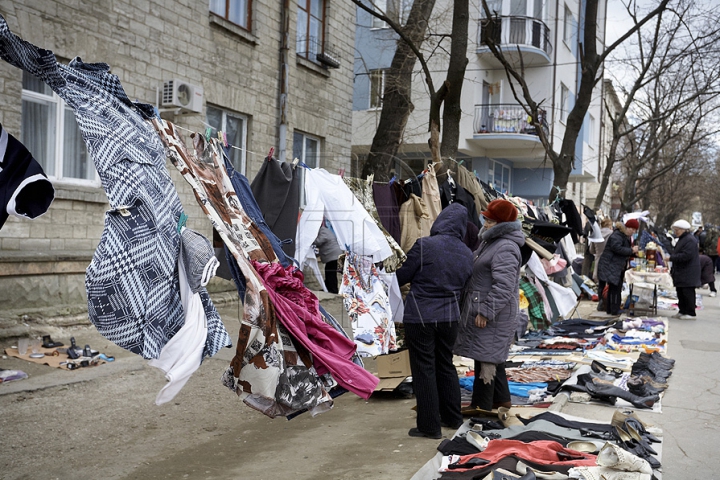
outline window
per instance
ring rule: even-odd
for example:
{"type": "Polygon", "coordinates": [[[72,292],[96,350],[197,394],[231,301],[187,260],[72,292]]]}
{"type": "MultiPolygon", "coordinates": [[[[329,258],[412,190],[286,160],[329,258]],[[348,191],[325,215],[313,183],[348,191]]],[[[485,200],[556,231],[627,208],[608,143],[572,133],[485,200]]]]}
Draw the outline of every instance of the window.
{"type": "Polygon", "coordinates": [[[227,20],[248,30],[251,28],[251,4],[252,0],[210,0],[210,12],[211,12],[227,20]]]}
{"type": "MultiPolygon", "coordinates": [[[[374,10],[380,13],[387,13],[387,0],[375,0],[372,5],[374,10]]],[[[382,20],[372,15],[372,23],[371,28],[386,28],[388,25],[382,20]]]]}
{"type": "Polygon", "coordinates": [[[370,73],[370,108],[372,109],[381,108],[385,89],[385,78],[386,70],[372,70],[370,73]]]}
{"type": "Polygon", "coordinates": [[[563,31],[563,39],[566,43],[570,42],[572,35],[573,18],[572,13],[566,5],[564,8],[563,31]]]}
{"type": "MultiPolygon", "coordinates": [[[[372,3],[373,9],[383,14],[394,21],[402,25],[406,24],[413,2],[412,0],[374,0],[372,3]]],[[[374,16],[372,18],[372,28],[385,28],[389,26],[383,21],[374,16]]]]}
{"type": "Polygon", "coordinates": [[[75,119],[74,113],[43,81],[23,71],[22,86],[22,108],[21,141],[41,164],[47,176],[56,180],[68,180],[78,183],[89,183],[96,184],[97,178],[94,165],[90,159],[75,119]]]}
{"type": "Polygon", "coordinates": [[[229,149],[229,159],[235,169],[244,175],[246,174],[246,155],[247,123],[247,117],[235,113],[227,112],[216,107],[207,106],[207,123],[217,131],[225,132],[228,144],[239,148],[233,148],[229,149]]]}
{"type": "Polygon", "coordinates": [[[508,193],[510,190],[510,168],[496,161],[490,160],[488,174],[488,183],[497,190],[503,193],[508,193]]]}
{"type": "Polygon", "coordinates": [[[585,141],[592,149],[595,138],[595,119],[592,115],[588,114],[588,119],[585,131],[586,132],[585,137],[585,141]]]}
{"type": "Polygon", "coordinates": [[[567,119],[569,104],[569,89],[561,82],[560,105],[560,120],[564,123],[567,119]]]}
{"type": "Polygon", "coordinates": [[[298,12],[296,46],[296,51],[299,56],[315,61],[318,53],[323,53],[325,10],[324,0],[298,0],[298,12]]]}
{"type": "MultiPolygon", "coordinates": [[[[320,139],[300,132],[295,131],[293,134],[293,159],[297,158],[306,165],[311,168],[315,168],[319,167],[320,139]]],[[[305,173],[304,168],[299,168],[300,188],[301,195],[300,202],[300,206],[304,207],[306,203],[304,195],[304,189],[305,173]]]]}

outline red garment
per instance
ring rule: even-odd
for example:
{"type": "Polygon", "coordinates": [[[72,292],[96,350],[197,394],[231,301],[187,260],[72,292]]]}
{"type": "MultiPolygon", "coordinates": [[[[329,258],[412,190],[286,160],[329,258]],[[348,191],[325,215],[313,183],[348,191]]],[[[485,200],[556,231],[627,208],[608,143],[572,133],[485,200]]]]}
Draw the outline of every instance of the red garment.
{"type": "Polygon", "coordinates": [[[253,265],[261,279],[275,308],[276,315],[295,340],[305,347],[312,355],[314,366],[319,376],[329,372],[341,386],[365,399],[369,398],[380,380],[350,360],[355,352],[356,346],[354,342],[346,337],[322,320],[317,297],[304,286],[302,272],[291,265],[285,269],[278,263],[261,263],[253,260],[253,265]]]}
{"type": "MultiPolygon", "coordinates": [[[[556,441],[539,440],[526,443],[517,440],[497,439],[490,440],[486,449],[480,453],[462,456],[457,463],[462,464],[474,458],[480,458],[488,461],[492,464],[496,463],[505,457],[512,455],[544,465],[596,466],[596,455],[594,455],[565,448],[556,441]],[[558,456],[559,451],[574,456],[581,456],[585,459],[577,460],[560,460],[558,456]]],[[[452,469],[456,472],[466,471],[471,469],[452,469]]],[[[485,464],[476,468],[487,468],[490,464],[485,464]]]]}

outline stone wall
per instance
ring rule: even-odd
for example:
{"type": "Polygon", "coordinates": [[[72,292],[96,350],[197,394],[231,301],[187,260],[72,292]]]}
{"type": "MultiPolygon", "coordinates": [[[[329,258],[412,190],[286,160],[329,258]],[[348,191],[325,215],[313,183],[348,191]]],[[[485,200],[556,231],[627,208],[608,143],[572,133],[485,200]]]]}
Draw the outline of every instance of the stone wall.
{"type": "MultiPolygon", "coordinates": [[[[185,128],[203,131],[207,104],[248,117],[247,146],[247,176],[252,180],[271,145],[278,149],[281,2],[270,0],[253,0],[252,31],[247,31],[209,12],[208,3],[186,0],[112,0],[107,2],[71,0],[45,1],[20,0],[0,3],[0,12],[8,22],[12,32],[41,47],[52,50],[62,63],[78,56],[86,62],[106,62],[120,78],[129,98],[156,105],[158,91],[164,81],[175,78],[204,87],[204,102],[202,114],[169,115],[168,119],[185,128]]],[[[296,130],[321,138],[321,166],[333,172],[350,166],[353,43],[355,9],[352,3],[327,1],[325,40],[340,52],[340,68],[330,70],[295,55],[297,3],[291,1],[287,155],[292,156],[292,132],[296,130]]],[[[23,262],[63,263],[69,254],[88,263],[102,233],[104,212],[110,207],[100,185],[84,186],[56,182],[56,200],[45,215],[34,221],[19,220],[11,217],[0,231],[0,257],[14,256],[6,262],[2,282],[8,283],[23,262]],[[41,261],[37,255],[56,254],[41,261]]],[[[0,123],[13,135],[20,137],[22,72],[0,60],[0,123]]],[[[172,166],[167,163],[189,220],[187,225],[210,237],[212,228],[198,206],[189,186],[172,166]]],[[[59,301],[76,301],[77,294],[62,293],[61,281],[48,279],[46,275],[83,275],[71,261],[58,272],[25,274],[17,286],[22,290],[31,289],[32,275],[48,287],[41,295],[59,301]]]]}

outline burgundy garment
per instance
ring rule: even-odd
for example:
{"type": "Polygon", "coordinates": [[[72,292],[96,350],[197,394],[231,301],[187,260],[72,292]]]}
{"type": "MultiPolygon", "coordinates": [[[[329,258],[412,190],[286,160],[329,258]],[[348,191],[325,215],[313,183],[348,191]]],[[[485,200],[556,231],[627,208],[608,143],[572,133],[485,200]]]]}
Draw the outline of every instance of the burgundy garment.
{"type": "MultiPolygon", "coordinates": [[[[544,465],[596,466],[596,455],[586,453],[564,448],[559,442],[542,440],[525,443],[517,440],[498,439],[489,441],[487,448],[483,451],[477,454],[462,456],[457,464],[463,464],[474,458],[480,458],[494,464],[503,458],[512,455],[544,465]],[[560,460],[557,453],[563,453],[576,457],[582,455],[583,459],[567,460],[560,460]]],[[[454,469],[454,471],[464,471],[469,469],[454,469]]]]}
{"type": "Polygon", "coordinates": [[[285,268],[278,263],[261,263],[253,260],[253,266],[261,279],[275,308],[276,315],[295,340],[306,348],[312,355],[314,366],[319,376],[329,372],[341,386],[365,399],[369,398],[380,380],[350,360],[356,349],[355,343],[323,321],[319,309],[319,299],[303,285],[303,273],[292,266],[285,268]]]}
{"type": "Polygon", "coordinates": [[[467,222],[467,227],[465,236],[462,242],[469,247],[472,252],[473,252],[479,248],[481,241],[479,235],[479,228],[475,224],[471,222],[467,222]]]}
{"type": "Polygon", "coordinates": [[[382,225],[393,238],[400,244],[401,240],[401,227],[399,217],[399,207],[393,186],[388,184],[382,185],[375,183],[373,185],[373,195],[375,203],[382,225]]]}

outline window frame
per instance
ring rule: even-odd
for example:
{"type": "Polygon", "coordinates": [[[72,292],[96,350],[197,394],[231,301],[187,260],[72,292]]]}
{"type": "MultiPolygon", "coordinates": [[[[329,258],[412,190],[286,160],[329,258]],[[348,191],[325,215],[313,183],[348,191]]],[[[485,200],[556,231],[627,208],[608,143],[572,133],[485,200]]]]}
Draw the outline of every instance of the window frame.
{"type": "Polygon", "coordinates": [[[250,32],[252,31],[253,21],[252,9],[253,5],[253,0],[245,0],[247,4],[247,8],[245,14],[247,25],[248,26],[244,26],[240,24],[235,22],[229,18],[230,4],[233,1],[240,1],[238,0],[224,0],[225,4],[225,13],[226,14],[222,15],[216,12],[211,9],[212,0],[209,0],[209,12],[212,14],[217,16],[246,31],[250,32]]]}
{"type": "MultiPolygon", "coordinates": [[[[322,139],[314,135],[298,130],[293,130],[293,161],[295,157],[296,136],[300,136],[302,139],[302,144],[301,155],[298,160],[311,168],[320,168],[320,161],[322,145],[322,139]],[[317,142],[317,155],[312,165],[307,162],[306,151],[307,140],[311,140],[317,142]]],[[[300,184],[300,208],[304,208],[307,203],[305,196],[305,168],[298,168],[300,184]]]]}
{"type": "MultiPolygon", "coordinates": [[[[62,184],[95,187],[100,187],[101,184],[99,176],[81,133],[78,127],[77,131],[83,143],[87,157],[87,161],[91,164],[94,173],[93,178],[81,178],[67,177],[63,175],[65,163],[64,153],[65,145],[64,139],[65,135],[65,114],[67,110],[74,115],[72,110],[57,93],[51,90],[51,94],[46,94],[21,88],[21,102],[25,101],[33,103],[53,104],[55,109],[54,116],[55,127],[54,150],[54,159],[48,159],[48,162],[52,161],[54,169],[52,174],[48,173],[46,167],[42,167],[45,174],[53,184],[62,184]]],[[[21,128],[20,136],[21,142],[23,138],[23,133],[21,128]]],[[[23,115],[22,106],[21,108],[21,116],[23,115]]]]}
{"type": "MultiPolygon", "coordinates": [[[[320,39],[317,40],[317,50],[313,52],[309,42],[310,38],[310,23],[312,18],[316,18],[311,13],[311,4],[313,0],[297,0],[298,13],[297,17],[296,28],[298,27],[300,19],[300,10],[306,13],[307,18],[307,22],[305,26],[306,35],[304,40],[298,39],[296,34],[296,55],[314,63],[320,63],[317,58],[317,54],[324,53],[325,46],[326,26],[327,17],[326,12],[326,0],[316,0],[321,2],[320,9],[322,16],[319,20],[321,26],[320,39]],[[304,44],[304,53],[299,50],[300,44],[304,44]],[[300,3],[304,3],[304,8],[300,3]]],[[[297,31],[299,34],[299,27],[297,31]]]]}
{"type": "Polygon", "coordinates": [[[369,72],[369,102],[368,110],[378,110],[382,109],[384,95],[386,84],[386,74],[388,69],[374,69],[369,72]],[[378,91],[374,86],[374,78],[379,78],[380,83],[378,91]],[[375,100],[375,105],[372,104],[375,100]]]}
{"type": "Polygon", "coordinates": [[[569,102],[569,89],[562,81],[560,84],[560,120],[564,125],[567,121],[569,102]]]}
{"type": "Polygon", "coordinates": [[[567,45],[571,41],[573,32],[571,32],[574,18],[572,12],[568,6],[564,3],[563,31],[563,40],[567,45]]]}
{"type": "Polygon", "coordinates": [[[496,168],[498,165],[501,169],[501,177],[504,179],[505,170],[507,170],[507,192],[511,192],[512,169],[506,165],[502,163],[495,160],[490,159],[488,167],[488,184],[492,185],[497,191],[503,192],[502,184],[499,189],[495,182],[495,176],[496,168]]]}
{"type": "MultiPolygon", "coordinates": [[[[247,176],[247,148],[248,128],[249,118],[247,115],[233,111],[228,110],[220,106],[212,104],[206,105],[205,118],[209,125],[208,109],[212,108],[221,112],[221,128],[217,131],[227,132],[227,119],[228,115],[235,118],[243,120],[243,126],[241,135],[242,139],[242,146],[238,147],[240,150],[240,169],[230,160],[234,169],[243,175],[247,176]]],[[[217,127],[211,125],[212,129],[217,127]]]]}

